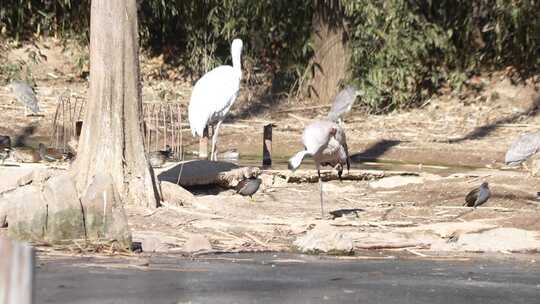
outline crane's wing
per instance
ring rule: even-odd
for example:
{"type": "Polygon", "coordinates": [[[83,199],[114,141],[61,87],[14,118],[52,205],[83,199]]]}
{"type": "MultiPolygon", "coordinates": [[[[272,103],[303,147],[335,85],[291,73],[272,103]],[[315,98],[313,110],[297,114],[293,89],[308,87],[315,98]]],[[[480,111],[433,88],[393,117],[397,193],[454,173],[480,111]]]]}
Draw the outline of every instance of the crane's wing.
{"type": "Polygon", "coordinates": [[[522,136],[515,140],[510,147],[505,156],[505,164],[510,165],[518,165],[526,160],[540,149],[540,133],[530,133],[522,136]]]}
{"type": "Polygon", "coordinates": [[[224,119],[235,100],[238,94],[240,85],[240,79],[241,75],[237,74],[231,66],[220,66],[205,74],[202,78],[198,80],[193,89],[188,110],[188,115],[190,126],[194,135],[201,136],[204,129],[208,123],[215,121],[224,119]]]}
{"type": "Polygon", "coordinates": [[[349,85],[340,91],[336,96],[333,101],[332,106],[327,116],[328,119],[335,121],[342,117],[345,114],[350,111],[356,99],[357,93],[357,89],[354,87],[349,85]]]}

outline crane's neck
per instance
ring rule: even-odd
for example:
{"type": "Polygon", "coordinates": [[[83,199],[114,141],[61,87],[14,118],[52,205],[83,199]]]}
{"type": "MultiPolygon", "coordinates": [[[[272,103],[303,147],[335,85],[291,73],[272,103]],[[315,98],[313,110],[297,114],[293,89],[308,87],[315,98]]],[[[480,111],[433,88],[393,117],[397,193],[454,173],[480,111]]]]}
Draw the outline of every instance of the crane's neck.
{"type": "Polygon", "coordinates": [[[240,51],[235,52],[237,53],[233,52],[232,55],[233,69],[238,76],[240,79],[242,75],[241,66],[241,55],[240,51]]]}

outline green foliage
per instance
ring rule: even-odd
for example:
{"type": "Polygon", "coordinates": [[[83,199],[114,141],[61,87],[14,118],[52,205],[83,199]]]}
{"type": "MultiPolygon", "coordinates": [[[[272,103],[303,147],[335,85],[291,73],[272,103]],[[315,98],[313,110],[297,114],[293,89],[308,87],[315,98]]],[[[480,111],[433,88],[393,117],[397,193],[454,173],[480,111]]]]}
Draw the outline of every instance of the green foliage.
{"type": "MultiPolygon", "coordinates": [[[[279,90],[302,87],[313,53],[311,41],[313,15],[320,6],[328,7],[331,22],[341,24],[346,21],[352,55],[350,79],[364,91],[363,101],[373,109],[392,109],[418,105],[444,85],[458,89],[467,77],[477,72],[512,65],[523,74],[538,71],[540,64],[540,1],[533,0],[348,0],[139,0],[139,19],[142,47],[157,54],[163,54],[167,63],[183,65],[185,71],[196,76],[220,64],[229,62],[230,43],[233,38],[242,38],[244,42],[244,63],[248,82],[263,78],[272,80],[272,88],[279,90]]],[[[75,38],[87,44],[90,9],[90,0],[0,0],[0,34],[20,41],[41,35],[75,38]]],[[[4,64],[1,68],[9,74],[21,73],[22,69],[4,64]]],[[[74,57],[80,67],[86,66],[88,60],[87,56],[74,57]]]]}
{"type": "Polygon", "coordinates": [[[467,0],[419,1],[397,0],[374,1],[364,0],[343,0],[343,4],[351,25],[352,71],[353,77],[364,93],[364,101],[373,109],[386,109],[406,107],[419,104],[445,83],[453,87],[459,87],[467,76],[483,69],[490,69],[512,64],[523,72],[538,71],[540,64],[540,30],[540,1],[467,0]]]}

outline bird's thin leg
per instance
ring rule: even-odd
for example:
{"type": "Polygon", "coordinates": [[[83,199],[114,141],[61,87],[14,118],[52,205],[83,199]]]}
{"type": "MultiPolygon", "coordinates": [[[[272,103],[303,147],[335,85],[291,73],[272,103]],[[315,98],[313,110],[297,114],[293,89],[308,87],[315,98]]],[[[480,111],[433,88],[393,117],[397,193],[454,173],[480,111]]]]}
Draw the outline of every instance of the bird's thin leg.
{"type": "Polygon", "coordinates": [[[211,160],[216,161],[217,159],[217,146],[216,148],[217,143],[217,139],[219,128],[222,122],[223,121],[218,121],[216,125],[213,128],[212,141],[211,160]]]}
{"type": "Polygon", "coordinates": [[[337,169],[338,178],[341,183],[342,181],[343,168],[341,164],[337,164],[335,168],[337,169]]]}
{"type": "Polygon", "coordinates": [[[321,176],[319,167],[318,169],[317,167],[318,179],[320,193],[320,197],[321,211],[321,218],[324,218],[323,199],[323,188],[321,176]]]}

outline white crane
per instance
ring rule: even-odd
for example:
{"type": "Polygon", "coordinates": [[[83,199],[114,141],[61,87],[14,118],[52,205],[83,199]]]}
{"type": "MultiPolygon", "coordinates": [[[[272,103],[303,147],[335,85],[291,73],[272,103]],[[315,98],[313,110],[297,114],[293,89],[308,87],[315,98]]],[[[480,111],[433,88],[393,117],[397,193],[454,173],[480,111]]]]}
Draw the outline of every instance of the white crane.
{"type": "Polygon", "coordinates": [[[311,123],[305,128],[302,136],[302,140],[305,150],[299,152],[289,159],[288,168],[294,172],[301,164],[306,155],[311,156],[315,162],[318,175],[318,179],[320,194],[321,214],[324,219],[323,196],[322,181],[320,171],[321,166],[329,165],[337,169],[339,178],[341,179],[344,164],[350,170],[350,162],[344,129],[338,124],[329,120],[319,120],[311,123]]]}
{"type": "Polygon", "coordinates": [[[188,109],[188,117],[190,126],[193,136],[197,136],[202,137],[206,128],[212,125],[212,141],[211,160],[217,160],[217,139],[219,128],[237,97],[239,91],[242,74],[241,67],[241,53],[243,45],[242,40],[238,39],[234,39],[231,46],[232,66],[228,65],[223,65],[215,68],[203,75],[196,83],[193,89],[188,109]]]}

